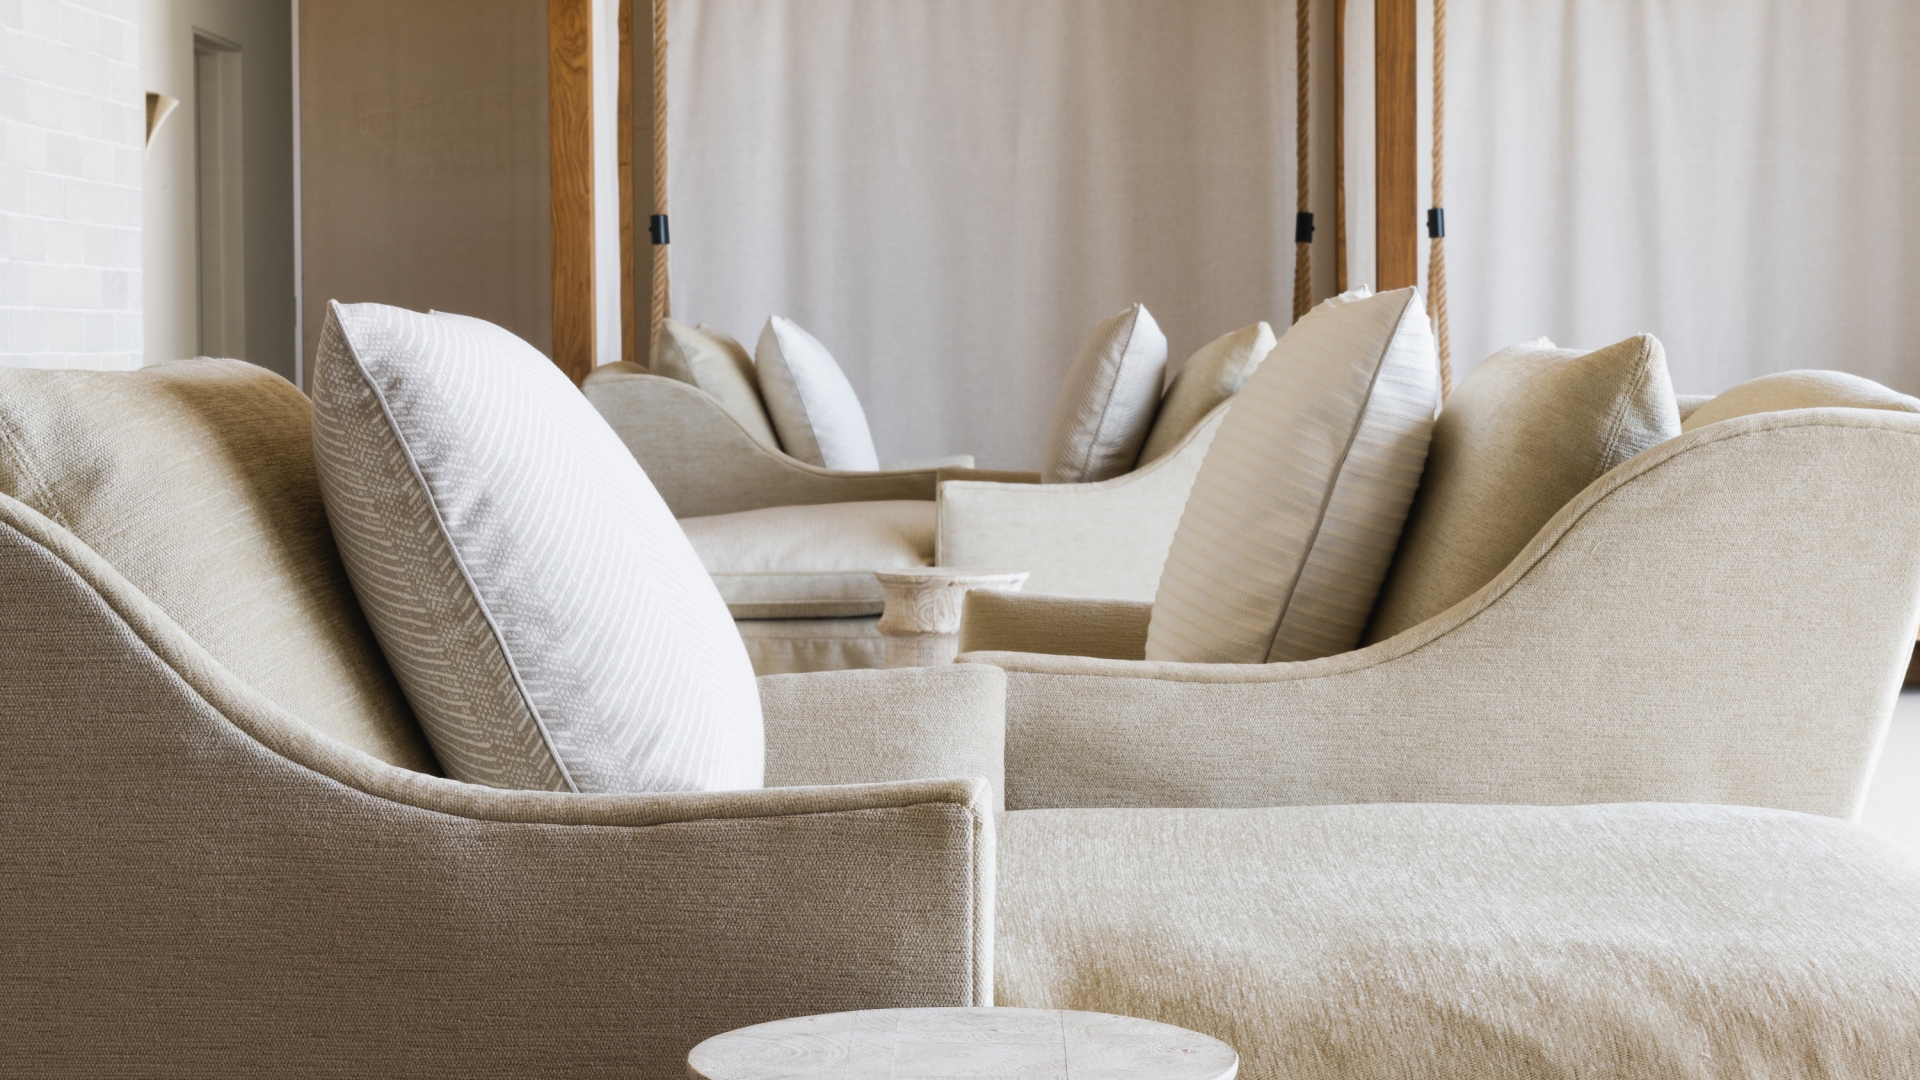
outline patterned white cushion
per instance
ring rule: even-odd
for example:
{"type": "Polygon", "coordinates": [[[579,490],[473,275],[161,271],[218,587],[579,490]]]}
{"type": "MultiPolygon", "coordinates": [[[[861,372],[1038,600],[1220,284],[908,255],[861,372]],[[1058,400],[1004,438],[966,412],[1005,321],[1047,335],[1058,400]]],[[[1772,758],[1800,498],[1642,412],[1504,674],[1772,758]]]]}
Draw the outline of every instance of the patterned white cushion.
{"type": "Polygon", "coordinates": [[[347,570],[371,624],[449,777],[490,786],[592,792],[714,790],[759,787],[763,781],[764,737],[756,682],[727,611],[682,531],[624,446],[574,386],[541,354],[501,328],[468,317],[332,304],[314,370],[314,441],[324,500],[347,570]]]}
{"type": "Polygon", "coordinates": [[[1301,660],[1343,652],[1357,644],[1391,558],[1420,477],[1439,400],[1438,356],[1417,290],[1404,289],[1315,309],[1293,326],[1246,383],[1207,453],[1175,535],[1152,611],[1146,654],[1148,660],[1243,663],[1301,660]]]}
{"type": "Polygon", "coordinates": [[[763,330],[756,347],[755,360],[766,408],[784,451],[799,460],[836,470],[873,471],[880,467],[866,416],[850,383],[828,350],[816,339],[790,320],[774,315],[763,330]]]}
{"type": "Polygon", "coordinates": [[[703,326],[689,326],[672,319],[664,319],[655,343],[650,373],[688,383],[709,394],[756,439],[770,447],[778,448],[778,441],[762,402],[752,359],[740,343],[723,332],[703,326]]]}
{"type": "Polygon", "coordinates": [[[1263,321],[1225,335],[1199,349],[1179,368],[1162,399],[1150,433],[1138,456],[1141,467],[1173,450],[1212,411],[1238,393],[1257,366],[1272,350],[1277,341],[1269,324],[1263,321]]]}
{"type": "Polygon", "coordinates": [[[1086,483],[1109,479],[1132,470],[1153,423],[1167,359],[1167,340],[1144,305],[1136,304],[1099,325],[1069,369],[1056,406],[1042,468],[1044,483],[1086,483]]]}

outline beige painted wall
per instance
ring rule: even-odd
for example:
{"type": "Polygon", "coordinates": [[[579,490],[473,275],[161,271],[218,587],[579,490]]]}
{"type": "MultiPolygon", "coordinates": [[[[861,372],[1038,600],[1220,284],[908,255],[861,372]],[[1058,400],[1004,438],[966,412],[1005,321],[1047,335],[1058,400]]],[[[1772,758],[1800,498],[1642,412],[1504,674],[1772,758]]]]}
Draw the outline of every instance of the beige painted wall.
{"type": "Polygon", "coordinates": [[[299,15],[304,349],[311,362],[329,300],[388,303],[419,310],[435,309],[485,318],[550,352],[552,318],[545,0],[300,0],[299,15]]]}
{"type": "Polygon", "coordinates": [[[291,28],[288,0],[141,0],[140,90],[167,93],[182,103],[156,135],[143,164],[145,363],[195,356],[201,352],[198,311],[194,34],[199,29],[241,46],[246,304],[246,344],[240,356],[289,378],[294,376],[295,336],[292,163],[291,28]]]}

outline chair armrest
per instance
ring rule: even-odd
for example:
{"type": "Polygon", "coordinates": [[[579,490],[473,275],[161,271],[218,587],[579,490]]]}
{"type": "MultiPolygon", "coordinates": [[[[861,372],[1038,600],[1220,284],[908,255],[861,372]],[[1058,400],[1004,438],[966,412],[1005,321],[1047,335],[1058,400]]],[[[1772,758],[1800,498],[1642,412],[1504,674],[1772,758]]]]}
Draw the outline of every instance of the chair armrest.
{"type": "Polygon", "coordinates": [[[1028,471],[945,467],[940,470],[938,479],[942,483],[954,480],[982,481],[1000,484],[1040,484],[1042,481],[1040,472],[1028,471]]]}
{"type": "Polygon", "coordinates": [[[866,472],[830,470],[802,462],[758,441],[706,392],[674,379],[646,374],[634,364],[604,364],[588,376],[582,390],[634,456],[676,517],[699,517],[774,506],[884,500],[931,500],[936,496],[937,468],[866,472]]]}
{"type": "Polygon", "coordinates": [[[1143,659],[1152,606],[1151,602],[1032,594],[1000,590],[972,590],[964,599],[959,648],[962,654],[983,650],[1133,660],[1143,659]]]}
{"type": "Polygon", "coordinates": [[[758,679],[767,729],[767,786],[854,784],[953,777],[985,777],[991,784],[997,810],[1004,781],[1005,677],[998,669],[973,665],[889,670],[859,670],[764,676],[758,679]]]}
{"type": "Polygon", "coordinates": [[[939,487],[938,565],[1031,572],[1026,587],[1037,593],[1151,600],[1197,472],[1230,402],[1219,406],[1173,450],[1148,465],[1111,480],[1087,484],[1015,484],[954,480],[944,474],[939,487]]]}
{"type": "Polygon", "coordinates": [[[1736,803],[1847,817],[1858,813],[1920,619],[1920,416],[1839,408],[1763,414],[1700,428],[1623,463],[1569,503],[1493,582],[1434,619],[1360,651],[1304,662],[1272,665],[1190,665],[995,653],[965,657],[1009,671],[1006,803],[1011,809],[1075,806],[1249,806],[1378,802],[1578,803],[1656,801],[1736,803]]]}
{"type": "Polygon", "coordinates": [[[0,806],[0,944],[11,974],[0,982],[0,1015],[33,1038],[20,1063],[28,1072],[118,1073],[138,1053],[192,1075],[266,1075],[285,1070],[287,1048],[357,1075],[679,1074],[688,1050],[706,1036],[773,1017],[873,1007],[990,1005],[993,861],[991,794],[981,779],[686,794],[590,795],[489,789],[401,770],[322,736],[238,681],[91,551],[20,503],[0,496],[0,720],[9,746],[0,806]]]}

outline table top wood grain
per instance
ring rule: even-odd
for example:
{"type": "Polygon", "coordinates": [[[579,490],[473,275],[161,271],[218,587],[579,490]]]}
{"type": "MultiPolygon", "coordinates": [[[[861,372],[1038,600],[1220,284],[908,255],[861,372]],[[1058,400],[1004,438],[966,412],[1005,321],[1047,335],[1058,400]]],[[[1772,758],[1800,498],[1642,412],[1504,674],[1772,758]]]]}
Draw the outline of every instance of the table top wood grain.
{"type": "Polygon", "coordinates": [[[1238,1069],[1237,1053],[1220,1040],[1168,1024],[1100,1013],[1008,1008],[949,1008],[874,1010],[794,1018],[744,1028],[705,1040],[688,1055],[692,1080],[1068,1080],[1232,1080],[1238,1069]]]}

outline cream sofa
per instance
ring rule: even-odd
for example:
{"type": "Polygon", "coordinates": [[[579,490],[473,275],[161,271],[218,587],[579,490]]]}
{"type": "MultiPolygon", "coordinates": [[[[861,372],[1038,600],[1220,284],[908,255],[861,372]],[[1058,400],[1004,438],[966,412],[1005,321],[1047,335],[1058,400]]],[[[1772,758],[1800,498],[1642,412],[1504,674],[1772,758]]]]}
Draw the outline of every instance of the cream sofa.
{"type": "Polygon", "coordinates": [[[1168,452],[1120,477],[1091,484],[1040,484],[1038,473],[979,470],[958,465],[863,472],[829,470],[797,460],[756,438],[714,398],[688,383],[649,374],[634,364],[599,367],[585,382],[585,393],[635,456],[685,526],[732,609],[757,669],[761,674],[883,666],[885,653],[875,624],[884,604],[872,571],[931,565],[1030,572],[1027,589],[1053,594],[1150,599],[1193,480],[1228,406],[1217,407],[1168,452]]]}
{"type": "MultiPolygon", "coordinates": [[[[0,493],[0,791],[0,1004],[10,1068],[29,1075],[679,1075],[687,1048],[720,1030],[780,1016],[861,1007],[991,1003],[1117,1010],[1197,1027],[1235,1043],[1249,1078],[1423,1075],[1897,1076],[1920,1070],[1920,868],[1847,824],[1888,715],[1898,650],[1914,631],[1920,539],[1913,489],[1920,478],[1920,420],[1853,413],[1725,424],[1572,506],[1498,583],[1430,624],[1356,654],[1276,669],[1191,670],[1001,652],[949,669],[766,677],[768,790],[622,796],[506,791],[453,782],[358,749],[353,725],[292,714],[233,671],[166,611],[58,522],[0,493]],[[1798,575],[1830,589],[1781,589],[1798,575]]],[[[238,500],[299,546],[328,543],[292,429],[260,442],[287,482],[172,491],[158,509],[188,527],[211,501],[238,500]]],[[[1067,641],[1057,605],[1038,604],[971,632],[1067,641]]],[[[1124,653],[1138,612],[1106,604],[1100,648],[1124,653]]]]}

